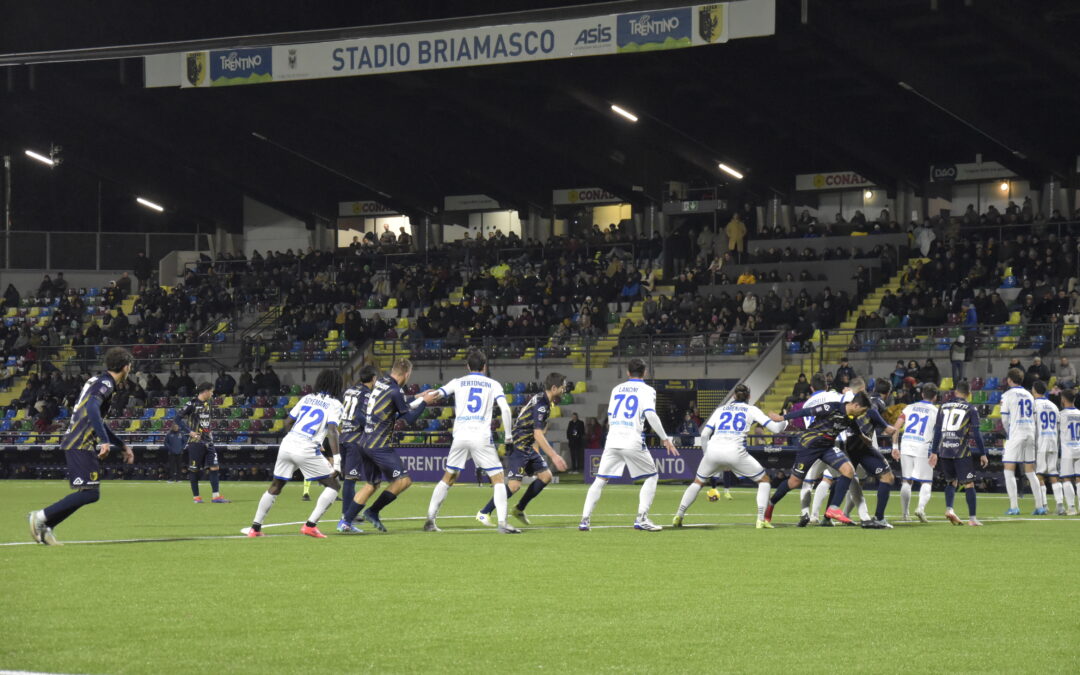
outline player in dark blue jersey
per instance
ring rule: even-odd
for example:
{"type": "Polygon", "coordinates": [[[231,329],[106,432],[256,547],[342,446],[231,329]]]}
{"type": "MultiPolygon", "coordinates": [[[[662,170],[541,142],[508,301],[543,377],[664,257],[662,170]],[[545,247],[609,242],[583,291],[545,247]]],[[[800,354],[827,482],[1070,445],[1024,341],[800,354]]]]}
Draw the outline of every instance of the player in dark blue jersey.
{"type": "Polygon", "coordinates": [[[360,533],[353,523],[345,520],[345,515],[355,496],[356,490],[356,482],[361,479],[361,465],[362,457],[359,442],[364,430],[368,398],[374,384],[376,373],[375,367],[369,364],[362,367],[359,373],[359,383],[346,390],[343,397],[344,408],[340,433],[340,463],[339,472],[343,476],[342,503],[342,517],[337,526],[337,531],[341,533],[360,533]]]}
{"type": "Polygon", "coordinates": [[[133,361],[132,353],[125,349],[113,346],[105,355],[105,371],[89,379],[83,387],[73,411],[69,427],[62,440],[60,448],[64,451],[69,483],[74,492],[44,509],[31,512],[28,517],[32,537],[37,543],[59,545],[53,533],[54,528],[83,506],[97,501],[100,497],[100,461],[106,457],[114,446],[121,450],[124,462],[131,464],[135,460],[132,452],[105,423],[103,419],[116,386],[130,374],[133,361]]]}
{"type": "Polygon", "coordinates": [[[363,512],[363,517],[377,529],[385,533],[386,529],[380,518],[381,510],[411,485],[411,479],[394,447],[393,432],[399,418],[411,424],[421,415],[426,405],[438,399],[435,389],[427,392],[409,404],[400,388],[407,383],[412,371],[412,363],[407,359],[398,359],[394,364],[389,375],[377,379],[368,398],[364,431],[359,443],[361,455],[361,476],[365,483],[356,493],[352,502],[342,516],[348,524],[355,520],[384,479],[391,482],[370,508],[363,512]]]}
{"type": "Polygon", "coordinates": [[[984,444],[979,428],[980,420],[976,407],[968,401],[970,390],[967,380],[954,384],[954,399],[940,407],[939,418],[941,426],[940,437],[929,458],[930,465],[941,469],[945,475],[947,483],[945,490],[946,518],[955,525],[963,525],[953,508],[956,490],[959,484],[963,484],[969,515],[968,526],[982,526],[976,515],[975,467],[970,445],[973,441],[981,468],[986,468],[988,461],[984,444]]]}
{"type": "MultiPolygon", "coordinates": [[[[891,382],[885,378],[877,378],[873,395],[869,397],[870,407],[865,414],[856,419],[862,434],[845,434],[843,448],[854,466],[861,468],[867,477],[875,477],[878,481],[876,510],[873,518],[869,518],[861,488],[857,489],[858,480],[853,481],[848,497],[859,506],[861,526],[866,529],[892,529],[892,525],[886,520],[885,513],[895,481],[895,477],[888,462],[878,447],[878,432],[890,435],[895,429],[887,424],[883,417],[886,407],[884,400],[892,390],[891,382]]],[[[851,392],[865,391],[865,381],[858,377],[851,381],[851,392]]]]}
{"type": "MultiPolygon", "coordinates": [[[[530,524],[524,509],[553,479],[553,475],[540,450],[550,458],[556,469],[561,472],[566,470],[566,463],[547,440],[545,431],[552,407],[566,391],[566,377],[558,373],[551,373],[545,378],[544,391],[533,396],[519,411],[512,428],[512,439],[507,439],[507,478],[506,489],[508,498],[519,490],[525,476],[531,476],[535,479],[509,514],[524,524],[530,524]]],[[[483,524],[494,527],[498,524],[491,521],[490,514],[495,508],[495,502],[492,498],[475,517],[483,524]]]]}
{"type": "Polygon", "coordinates": [[[856,420],[870,408],[870,402],[865,392],[858,392],[848,402],[832,401],[788,413],[783,417],[773,414],[769,417],[775,421],[805,417],[813,417],[814,421],[800,437],[799,447],[791,477],[776,489],[765,512],[765,521],[770,522],[775,505],[791,490],[800,487],[810,467],[819,459],[835,469],[841,474],[835,482],[833,496],[824,516],[845,523],[852,522],[839,507],[846,495],[854,474],[854,468],[844,453],[836,447],[837,438],[845,431],[857,435],[863,434],[856,420]]]}
{"type": "Polygon", "coordinates": [[[199,488],[199,478],[202,471],[207,471],[212,490],[212,503],[230,503],[219,492],[219,461],[217,451],[213,443],[212,421],[213,413],[212,405],[213,385],[206,381],[197,387],[195,396],[182,408],[177,411],[173,419],[182,432],[188,435],[189,441],[186,447],[189,460],[188,471],[194,503],[199,504],[203,503],[199,488]]]}

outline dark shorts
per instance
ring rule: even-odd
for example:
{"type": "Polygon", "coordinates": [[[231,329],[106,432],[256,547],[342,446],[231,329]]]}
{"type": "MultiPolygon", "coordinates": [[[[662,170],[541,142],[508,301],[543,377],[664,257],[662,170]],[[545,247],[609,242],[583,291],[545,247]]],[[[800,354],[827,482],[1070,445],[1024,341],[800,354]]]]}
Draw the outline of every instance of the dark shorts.
{"type": "Polygon", "coordinates": [[[75,449],[65,451],[65,455],[67,467],[67,475],[70,486],[74,489],[81,489],[89,487],[98,487],[100,483],[100,461],[95,450],[75,449]]]}
{"type": "Polygon", "coordinates": [[[846,454],[835,447],[831,446],[812,446],[808,447],[802,446],[798,449],[792,472],[792,474],[801,480],[805,479],[807,473],[816,460],[820,460],[837,470],[849,460],[846,454]]]}
{"type": "Polygon", "coordinates": [[[361,456],[360,469],[360,476],[366,483],[378,483],[384,480],[392,481],[408,475],[403,463],[395,449],[390,447],[376,449],[360,448],[359,452],[361,456]]]}
{"type": "Polygon", "coordinates": [[[944,474],[947,481],[956,480],[962,485],[973,482],[975,478],[975,466],[972,456],[960,458],[943,458],[939,457],[938,467],[944,474]]]}
{"type": "Polygon", "coordinates": [[[549,467],[543,456],[538,452],[525,452],[515,448],[510,454],[507,459],[507,471],[506,476],[507,480],[521,481],[525,476],[533,476],[544,471],[548,470],[549,467]]]}
{"type": "Polygon", "coordinates": [[[188,471],[199,471],[205,468],[219,467],[218,454],[213,445],[200,442],[191,442],[186,447],[189,460],[188,471]]]}
{"type": "Polygon", "coordinates": [[[363,455],[358,443],[352,442],[345,442],[340,445],[341,465],[341,470],[343,478],[347,480],[359,480],[363,479],[362,466],[363,468],[363,455]]]}
{"type": "Polygon", "coordinates": [[[880,451],[873,448],[863,445],[859,447],[846,448],[846,452],[853,464],[862,466],[868,476],[877,477],[892,471],[887,461],[880,451]]]}

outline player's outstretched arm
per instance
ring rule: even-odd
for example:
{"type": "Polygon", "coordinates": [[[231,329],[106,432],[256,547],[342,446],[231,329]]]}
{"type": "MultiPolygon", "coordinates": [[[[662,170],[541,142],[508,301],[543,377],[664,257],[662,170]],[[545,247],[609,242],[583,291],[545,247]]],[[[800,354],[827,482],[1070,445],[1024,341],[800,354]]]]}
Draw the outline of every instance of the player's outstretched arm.
{"type": "Polygon", "coordinates": [[[678,451],[664,429],[661,421],[655,411],[650,409],[645,411],[644,416],[649,425],[661,440],[663,445],[669,454],[675,456],[679,455],[678,451]]]}
{"type": "Polygon", "coordinates": [[[497,398],[497,404],[499,407],[502,420],[505,443],[512,443],[512,430],[513,420],[512,411],[504,395],[497,398]]]}
{"type": "Polygon", "coordinates": [[[339,474],[341,473],[340,444],[339,426],[335,423],[328,423],[327,430],[326,439],[332,454],[332,459],[331,464],[333,471],[339,474]]]}
{"type": "Polygon", "coordinates": [[[534,429],[533,434],[535,442],[551,460],[557,470],[561,472],[567,469],[565,461],[552,447],[546,437],[546,432],[542,429],[534,429]]]}

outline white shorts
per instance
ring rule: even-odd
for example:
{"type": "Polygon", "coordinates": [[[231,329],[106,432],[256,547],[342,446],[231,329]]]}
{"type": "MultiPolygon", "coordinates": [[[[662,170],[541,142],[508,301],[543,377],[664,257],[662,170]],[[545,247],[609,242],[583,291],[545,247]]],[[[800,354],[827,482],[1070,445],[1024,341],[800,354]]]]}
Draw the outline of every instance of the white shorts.
{"type": "Polygon", "coordinates": [[[903,479],[921,482],[931,482],[933,477],[933,470],[930,466],[928,456],[923,456],[901,455],[901,470],[903,479]]]}
{"type": "Polygon", "coordinates": [[[471,458],[475,466],[491,475],[502,472],[503,468],[495,448],[492,444],[479,442],[471,440],[454,440],[449,451],[446,466],[447,471],[460,473],[463,469],[467,460],[471,458]]]}
{"type": "Polygon", "coordinates": [[[625,468],[629,470],[630,476],[634,480],[651,476],[658,473],[657,465],[651,454],[642,444],[637,447],[629,449],[617,448],[605,448],[602,454],[597,471],[597,477],[612,479],[621,477],[625,468]]]}
{"type": "Polygon", "coordinates": [[[758,461],[748,454],[745,448],[728,444],[713,445],[710,442],[696,471],[697,478],[704,480],[729,470],[740,476],[753,480],[761,478],[765,471],[758,461]]]}
{"type": "Polygon", "coordinates": [[[1049,447],[1039,444],[1036,454],[1036,473],[1044,475],[1058,475],[1058,450],[1056,444],[1047,444],[1049,447]]]}
{"type": "Polygon", "coordinates": [[[1029,437],[1021,437],[1019,438],[1009,438],[1005,441],[1002,461],[1008,463],[1034,463],[1036,458],[1036,439],[1029,437]]]}
{"type": "Polygon", "coordinates": [[[1061,478],[1073,478],[1080,474],[1080,457],[1075,457],[1067,455],[1063,453],[1060,459],[1059,474],[1061,478]]]}
{"type": "Polygon", "coordinates": [[[305,480],[315,480],[328,477],[333,471],[332,467],[320,450],[310,445],[292,443],[286,439],[279,447],[273,474],[274,478],[287,481],[292,479],[294,472],[299,468],[305,480]]]}

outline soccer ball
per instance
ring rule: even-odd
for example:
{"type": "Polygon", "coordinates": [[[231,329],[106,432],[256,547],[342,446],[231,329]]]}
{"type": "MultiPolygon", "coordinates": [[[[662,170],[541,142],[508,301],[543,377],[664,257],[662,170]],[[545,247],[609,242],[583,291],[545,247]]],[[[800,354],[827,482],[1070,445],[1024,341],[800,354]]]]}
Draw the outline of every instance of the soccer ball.
{"type": "Polygon", "coordinates": [[[720,492],[715,488],[711,488],[707,493],[707,497],[709,501],[714,502],[718,501],[720,498],[720,492]]]}

